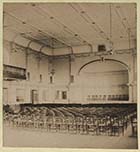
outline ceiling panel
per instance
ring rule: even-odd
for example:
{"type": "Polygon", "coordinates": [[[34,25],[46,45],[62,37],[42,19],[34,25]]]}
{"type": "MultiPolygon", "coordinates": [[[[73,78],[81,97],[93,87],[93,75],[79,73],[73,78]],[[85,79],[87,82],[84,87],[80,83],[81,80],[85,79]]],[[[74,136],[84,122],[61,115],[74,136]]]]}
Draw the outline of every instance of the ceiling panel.
{"type": "Polygon", "coordinates": [[[30,39],[34,39],[41,43],[48,45],[55,48],[60,47],[67,45],[73,46],[77,45],[90,44],[102,44],[100,43],[108,44],[111,40],[115,43],[124,40],[128,40],[128,28],[130,28],[130,39],[136,39],[136,11],[135,13],[136,8],[135,4],[127,3],[129,4],[118,3],[114,3],[110,4],[106,3],[14,3],[4,3],[4,26],[5,30],[8,29],[12,30],[30,39]]]}

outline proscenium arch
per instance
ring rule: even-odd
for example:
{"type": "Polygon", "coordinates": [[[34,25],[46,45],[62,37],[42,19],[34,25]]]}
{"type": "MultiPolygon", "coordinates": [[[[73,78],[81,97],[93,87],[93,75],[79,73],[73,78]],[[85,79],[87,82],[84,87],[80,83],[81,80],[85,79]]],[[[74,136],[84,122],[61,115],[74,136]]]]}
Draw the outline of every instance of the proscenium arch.
{"type": "MultiPolygon", "coordinates": [[[[120,64],[126,68],[128,71],[129,69],[128,65],[121,61],[113,59],[104,59],[104,61],[111,61],[116,62],[120,64]]],[[[81,67],[78,72],[78,76],[79,75],[82,69],[88,65],[92,63],[102,61],[99,59],[95,60],[93,60],[89,62],[88,62],[81,67]]]]}

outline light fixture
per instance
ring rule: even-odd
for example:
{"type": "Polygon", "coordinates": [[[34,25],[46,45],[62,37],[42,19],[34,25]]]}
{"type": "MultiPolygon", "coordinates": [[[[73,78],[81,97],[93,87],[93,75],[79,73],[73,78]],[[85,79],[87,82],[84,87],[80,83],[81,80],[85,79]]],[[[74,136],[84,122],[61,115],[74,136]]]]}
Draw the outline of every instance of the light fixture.
{"type": "Polygon", "coordinates": [[[37,5],[34,3],[30,5],[34,6],[32,7],[35,7],[37,5]]]}
{"type": "Polygon", "coordinates": [[[43,31],[39,30],[37,31],[41,33],[43,31]]]}
{"type": "Polygon", "coordinates": [[[84,12],[86,11],[81,11],[82,14],[86,13],[84,12]]]}
{"type": "Polygon", "coordinates": [[[26,24],[25,20],[24,22],[23,20],[22,24],[26,24]]]}
{"type": "Polygon", "coordinates": [[[52,17],[51,15],[50,19],[54,19],[53,15],[52,17]]]}

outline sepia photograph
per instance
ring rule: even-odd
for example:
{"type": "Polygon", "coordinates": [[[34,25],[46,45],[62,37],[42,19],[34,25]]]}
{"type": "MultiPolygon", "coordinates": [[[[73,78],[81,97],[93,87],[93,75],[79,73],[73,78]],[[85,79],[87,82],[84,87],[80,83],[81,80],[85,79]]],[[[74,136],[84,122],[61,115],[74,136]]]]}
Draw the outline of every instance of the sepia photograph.
{"type": "Polygon", "coordinates": [[[3,5],[3,99],[3,147],[20,147],[24,148],[28,147],[37,148],[79,148],[102,149],[138,149],[137,100],[137,3],[101,3],[79,2],[75,3],[71,2],[52,3],[48,2],[43,3],[39,2],[33,3],[5,3],[3,5]]]}

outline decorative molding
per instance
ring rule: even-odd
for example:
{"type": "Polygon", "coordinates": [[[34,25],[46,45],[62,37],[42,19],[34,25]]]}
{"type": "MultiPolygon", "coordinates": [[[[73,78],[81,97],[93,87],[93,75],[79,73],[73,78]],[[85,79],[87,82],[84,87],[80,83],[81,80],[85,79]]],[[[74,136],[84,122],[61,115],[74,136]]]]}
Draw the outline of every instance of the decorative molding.
{"type": "MultiPolygon", "coordinates": [[[[128,71],[128,65],[121,61],[113,59],[111,59],[107,58],[109,59],[104,59],[104,61],[109,61],[116,62],[120,64],[126,68],[128,71]]],[[[102,60],[98,59],[95,59],[97,60],[93,60],[88,62],[81,67],[78,72],[78,76],[80,74],[81,70],[89,64],[96,62],[100,62],[102,60]]]]}

